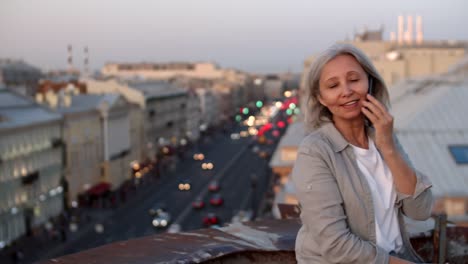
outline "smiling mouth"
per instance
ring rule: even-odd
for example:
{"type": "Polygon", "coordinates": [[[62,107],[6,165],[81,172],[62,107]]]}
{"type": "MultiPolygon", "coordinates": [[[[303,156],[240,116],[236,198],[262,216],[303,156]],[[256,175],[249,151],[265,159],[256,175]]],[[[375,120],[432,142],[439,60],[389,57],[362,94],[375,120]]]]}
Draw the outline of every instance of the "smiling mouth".
{"type": "Polygon", "coordinates": [[[344,104],[341,105],[343,106],[350,106],[355,104],[360,100],[355,100],[348,102],[344,104]]]}

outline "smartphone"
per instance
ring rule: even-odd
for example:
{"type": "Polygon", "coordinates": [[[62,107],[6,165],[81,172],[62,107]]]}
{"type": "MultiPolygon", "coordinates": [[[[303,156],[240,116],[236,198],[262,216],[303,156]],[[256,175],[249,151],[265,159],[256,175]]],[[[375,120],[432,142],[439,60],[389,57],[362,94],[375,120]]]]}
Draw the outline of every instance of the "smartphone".
{"type": "Polygon", "coordinates": [[[368,88],[369,86],[368,90],[368,94],[373,95],[373,80],[372,76],[369,76],[368,79],[369,81],[368,88]]]}
{"type": "MultiPolygon", "coordinates": [[[[372,95],[373,97],[373,80],[372,76],[369,75],[368,78],[369,83],[368,84],[368,94],[372,95]]],[[[368,127],[372,127],[372,123],[366,116],[365,120],[366,124],[368,127]]]]}

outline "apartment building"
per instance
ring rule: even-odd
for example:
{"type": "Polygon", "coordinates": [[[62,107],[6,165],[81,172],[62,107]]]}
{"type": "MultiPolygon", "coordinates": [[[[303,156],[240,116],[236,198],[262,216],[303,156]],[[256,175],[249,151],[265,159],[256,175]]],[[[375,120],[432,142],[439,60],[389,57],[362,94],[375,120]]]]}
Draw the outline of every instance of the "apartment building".
{"type": "Polygon", "coordinates": [[[67,187],[63,175],[63,163],[62,116],[47,109],[37,104],[32,100],[17,93],[6,89],[0,89],[0,243],[7,245],[19,237],[30,232],[36,227],[46,222],[50,218],[59,215],[63,210],[63,197],[67,187]]]}
{"type": "Polygon", "coordinates": [[[138,91],[142,94],[145,99],[144,127],[149,157],[154,158],[158,151],[159,147],[170,144],[174,145],[178,145],[181,139],[187,136],[187,124],[188,91],[164,81],[143,81],[139,82],[128,83],[129,87],[138,91]]]}
{"type": "MultiPolygon", "coordinates": [[[[37,99],[55,111],[62,114],[64,118],[63,132],[66,145],[65,157],[66,161],[65,177],[68,183],[67,202],[69,206],[78,201],[80,196],[87,195],[94,195],[97,200],[120,186],[123,182],[131,177],[131,163],[138,155],[138,149],[132,151],[131,143],[130,112],[131,106],[118,94],[91,95],[87,94],[83,95],[69,89],[70,90],[61,90],[56,94],[50,90],[43,96],[38,96],[37,99]]],[[[137,135],[132,138],[135,139],[137,135]]]]}

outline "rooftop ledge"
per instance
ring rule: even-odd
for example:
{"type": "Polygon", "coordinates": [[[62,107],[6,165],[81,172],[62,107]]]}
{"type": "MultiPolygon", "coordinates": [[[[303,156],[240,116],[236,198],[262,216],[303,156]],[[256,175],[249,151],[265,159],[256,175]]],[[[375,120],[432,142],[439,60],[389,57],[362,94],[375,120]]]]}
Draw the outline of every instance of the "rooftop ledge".
{"type": "MultiPolygon", "coordinates": [[[[296,263],[294,251],[295,238],[300,226],[299,219],[285,219],[283,220],[266,220],[232,224],[226,227],[195,230],[195,231],[173,234],[166,233],[118,242],[73,254],[43,261],[41,263],[55,264],[59,263],[111,263],[115,264],[128,263],[142,264],[147,263],[261,263],[296,263]]],[[[420,255],[424,257],[428,262],[444,263],[447,261],[451,263],[467,263],[468,257],[468,227],[447,227],[444,219],[437,222],[434,232],[426,233],[413,237],[411,242],[420,255]]]]}

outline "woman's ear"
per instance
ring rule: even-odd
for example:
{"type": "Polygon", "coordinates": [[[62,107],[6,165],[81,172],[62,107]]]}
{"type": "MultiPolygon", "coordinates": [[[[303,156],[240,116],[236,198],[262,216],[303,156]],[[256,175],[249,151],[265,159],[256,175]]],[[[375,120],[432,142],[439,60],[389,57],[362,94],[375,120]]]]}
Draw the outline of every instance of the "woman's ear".
{"type": "Polygon", "coordinates": [[[322,100],[320,93],[319,95],[318,93],[317,98],[320,104],[326,107],[327,107],[325,103],[323,102],[323,98],[322,100]]]}

